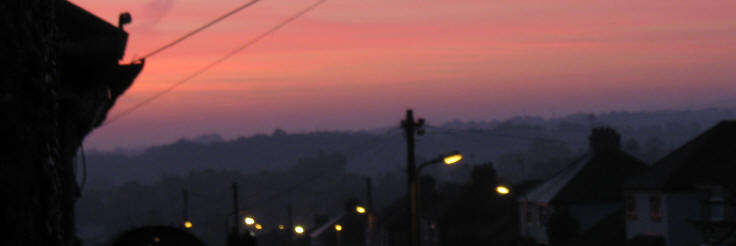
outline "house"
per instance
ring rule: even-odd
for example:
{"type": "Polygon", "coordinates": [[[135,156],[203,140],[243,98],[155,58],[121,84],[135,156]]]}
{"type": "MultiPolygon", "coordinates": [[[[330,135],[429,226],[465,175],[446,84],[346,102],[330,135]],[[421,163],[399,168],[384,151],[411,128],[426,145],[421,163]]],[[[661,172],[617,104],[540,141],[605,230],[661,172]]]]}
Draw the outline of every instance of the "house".
{"type": "MultiPolygon", "coordinates": [[[[129,36],[123,29],[124,24],[130,23],[132,17],[127,13],[120,14],[118,26],[109,23],[67,0],[54,0],[54,23],[55,33],[53,46],[55,51],[53,57],[55,72],[53,76],[48,76],[47,81],[57,80],[59,86],[55,88],[56,111],[52,114],[57,115],[55,134],[59,146],[52,147],[59,157],[55,162],[58,167],[61,199],[59,211],[63,211],[61,226],[66,244],[76,244],[75,221],[74,216],[75,200],[79,195],[79,190],[74,172],[74,159],[85,137],[104,122],[108,113],[118,99],[132,84],[145,65],[142,60],[131,64],[121,64],[129,36]]],[[[80,226],[83,230],[85,225],[80,226]]]]}
{"type": "Polygon", "coordinates": [[[541,244],[550,244],[550,239],[547,228],[550,217],[563,214],[569,216],[575,226],[573,234],[588,230],[600,221],[606,218],[623,205],[623,183],[634,175],[648,169],[646,164],[621,150],[620,135],[613,129],[604,127],[593,129],[589,139],[590,150],[575,160],[550,178],[523,194],[519,196],[520,226],[521,236],[541,244]]]}
{"type": "Polygon", "coordinates": [[[723,121],[695,138],[655,163],[651,169],[629,181],[625,187],[626,236],[628,240],[644,236],[654,236],[663,238],[666,244],[672,246],[697,245],[732,245],[736,243],[736,207],[734,203],[736,188],[736,127],[736,121],[723,121]]]}

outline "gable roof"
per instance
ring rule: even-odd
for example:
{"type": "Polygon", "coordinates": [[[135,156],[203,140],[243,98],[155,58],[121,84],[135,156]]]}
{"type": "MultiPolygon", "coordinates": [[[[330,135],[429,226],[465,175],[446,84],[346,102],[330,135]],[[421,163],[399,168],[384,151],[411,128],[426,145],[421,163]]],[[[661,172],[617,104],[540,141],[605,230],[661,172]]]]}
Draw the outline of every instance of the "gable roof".
{"type": "Polygon", "coordinates": [[[641,172],[648,167],[645,163],[620,150],[601,152],[590,152],[583,155],[552,177],[530,190],[521,200],[538,203],[549,204],[592,203],[601,203],[621,201],[624,182],[634,175],[641,172]]]}
{"type": "Polygon", "coordinates": [[[626,188],[632,190],[679,190],[691,188],[695,184],[716,183],[736,189],[736,181],[733,177],[736,172],[736,137],[736,121],[723,121],[700,135],[655,163],[649,171],[637,176],[626,184],[626,188]]]}
{"type": "Polygon", "coordinates": [[[570,181],[574,177],[579,173],[590,158],[590,154],[589,153],[582,156],[561,170],[555,175],[543,182],[532,188],[520,199],[524,200],[547,204],[551,202],[555,195],[561,191],[570,181]]]}

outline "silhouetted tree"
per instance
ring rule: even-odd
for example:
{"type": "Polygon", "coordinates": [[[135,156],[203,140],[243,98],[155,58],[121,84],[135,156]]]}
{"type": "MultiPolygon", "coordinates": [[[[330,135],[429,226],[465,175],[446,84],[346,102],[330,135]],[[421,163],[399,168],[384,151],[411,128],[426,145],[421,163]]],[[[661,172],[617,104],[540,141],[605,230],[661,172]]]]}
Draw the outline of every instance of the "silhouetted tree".
{"type": "Polygon", "coordinates": [[[496,172],[491,162],[473,167],[471,175],[472,181],[461,189],[463,193],[446,211],[439,219],[440,241],[442,245],[506,245],[516,241],[518,236],[517,207],[512,199],[500,196],[494,192],[497,182],[496,172]]]}

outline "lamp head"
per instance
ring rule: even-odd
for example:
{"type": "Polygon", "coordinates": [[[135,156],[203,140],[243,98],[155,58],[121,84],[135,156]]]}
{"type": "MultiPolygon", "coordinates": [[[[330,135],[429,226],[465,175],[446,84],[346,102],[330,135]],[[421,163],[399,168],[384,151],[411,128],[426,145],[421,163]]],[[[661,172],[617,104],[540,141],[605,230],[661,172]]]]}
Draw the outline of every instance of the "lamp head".
{"type": "Polygon", "coordinates": [[[455,154],[445,157],[443,160],[446,165],[451,165],[456,163],[460,161],[463,157],[462,155],[458,153],[459,154],[455,154]]]}

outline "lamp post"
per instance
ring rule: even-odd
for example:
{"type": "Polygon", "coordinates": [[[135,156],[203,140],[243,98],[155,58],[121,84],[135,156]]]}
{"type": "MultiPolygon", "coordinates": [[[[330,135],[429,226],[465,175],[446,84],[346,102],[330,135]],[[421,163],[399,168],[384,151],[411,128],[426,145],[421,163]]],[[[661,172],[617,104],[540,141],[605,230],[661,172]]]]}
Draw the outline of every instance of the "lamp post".
{"type": "Polygon", "coordinates": [[[422,164],[417,168],[415,160],[415,151],[414,140],[415,134],[424,135],[424,119],[421,118],[416,121],[414,120],[413,111],[410,109],[406,111],[406,118],[401,122],[401,126],[404,130],[407,143],[407,176],[409,200],[409,219],[410,229],[408,234],[410,246],[421,246],[421,229],[419,225],[418,207],[418,203],[417,199],[419,190],[417,181],[419,173],[422,169],[433,164],[444,162],[448,165],[454,164],[463,158],[457,151],[446,155],[442,155],[434,159],[422,164]]]}
{"type": "Polygon", "coordinates": [[[339,224],[335,224],[334,227],[334,229],[336,233],[336,246],[341,246],[341,231],[343,230],[343,226],[339,224]]]}
{"type": "Polygon", "coordinates": [[[410,192],[409,203],[410,207],[410,211],[414,211],[411,214],[410,212],[412,228],[417,228],[412,238],[416,240],[414,246],[421,246],[421,236],[420,219],[418,215],[419,210],[419,204],[418,197],[419,189],[418,178],[421,170],[429,166],[434,164],[443,163],[447,165],[451,165],[458,162],[462,159],[462,155],[456,151],[451,153],[443,155],[429,161],[422,163],[414,172],[409,175],[409,179],[411,182],[409,185],[409,189],[413,189],[413,192],[410,192]]]}

